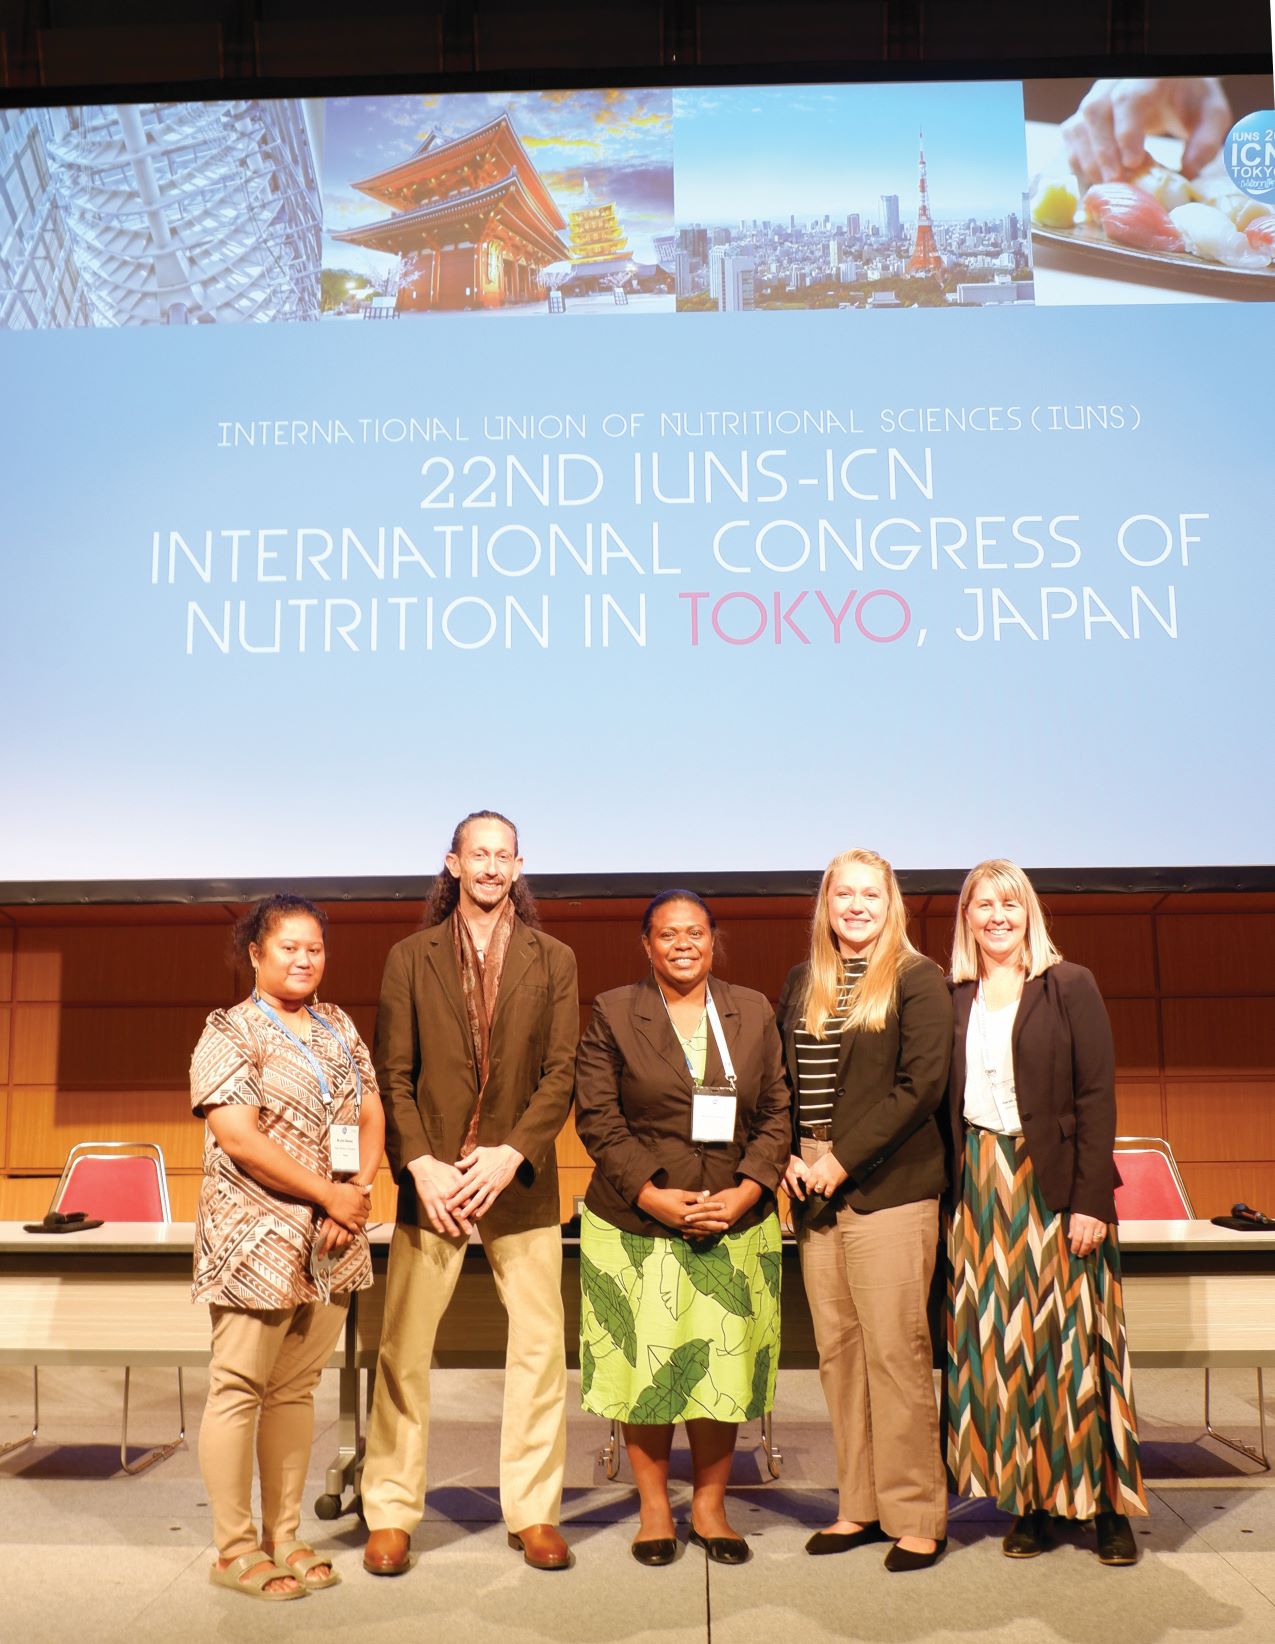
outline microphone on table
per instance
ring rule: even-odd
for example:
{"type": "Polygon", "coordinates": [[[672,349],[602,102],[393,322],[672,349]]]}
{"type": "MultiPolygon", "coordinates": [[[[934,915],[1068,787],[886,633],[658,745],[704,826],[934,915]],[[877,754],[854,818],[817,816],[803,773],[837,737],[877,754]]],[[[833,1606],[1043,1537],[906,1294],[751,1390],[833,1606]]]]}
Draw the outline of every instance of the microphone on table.
{"type": "Polygon", "coordinates": [[[1270,1217],[1242,1202],[1238,1202],[1232,1205],[1231,1216],[1255,1227],[1275,1229],[1275,1218],[1270,1217]]]}

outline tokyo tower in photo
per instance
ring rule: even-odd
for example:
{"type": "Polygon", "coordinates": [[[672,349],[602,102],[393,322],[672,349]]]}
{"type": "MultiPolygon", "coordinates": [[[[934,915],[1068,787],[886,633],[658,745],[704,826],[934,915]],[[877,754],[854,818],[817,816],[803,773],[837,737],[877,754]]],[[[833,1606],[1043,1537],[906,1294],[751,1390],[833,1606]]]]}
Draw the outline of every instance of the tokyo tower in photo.
{"type": "Polygon", "coordinates": [[[919,197],[917,227],[915,245],[907,266],[907,272],[924,274],[941,273],[943,264],[936,243],[929,209],[926,164],[924,153],[923,128],[919,133],[919,197]]]}

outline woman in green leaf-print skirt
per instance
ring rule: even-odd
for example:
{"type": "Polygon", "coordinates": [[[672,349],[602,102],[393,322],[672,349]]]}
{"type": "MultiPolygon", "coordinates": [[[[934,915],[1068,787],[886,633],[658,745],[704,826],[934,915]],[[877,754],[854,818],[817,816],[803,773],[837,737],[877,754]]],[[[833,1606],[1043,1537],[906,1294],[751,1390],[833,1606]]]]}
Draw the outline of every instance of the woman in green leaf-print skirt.
{"type": "Polygon", "coordinates": [[[741,1563],[750,1553],[726,1517],[725,1496],[738,1422],[759,1418],[772,1406],[779,1351],[780,1235],[773,1196],[789,1156],[789,1099],[775,1018],[764,996],[711,976],[715,922],[707,905],[693,891],[673,890],[656,897],[643,916],[642,939],[652,969],[648,980],[599,995],[581,1043],[577,1068],[577,1130],[594,1163],[581,1223],[581,1393],[584,1409],[621,1423],[640,1498],[640,1528],[632,1552],[641,1564],[671,1563],[678,1548],[666,1485],[674,1422],[686,1422],[694,1475],[690,1536],[716,1562],[741,1563]]]}

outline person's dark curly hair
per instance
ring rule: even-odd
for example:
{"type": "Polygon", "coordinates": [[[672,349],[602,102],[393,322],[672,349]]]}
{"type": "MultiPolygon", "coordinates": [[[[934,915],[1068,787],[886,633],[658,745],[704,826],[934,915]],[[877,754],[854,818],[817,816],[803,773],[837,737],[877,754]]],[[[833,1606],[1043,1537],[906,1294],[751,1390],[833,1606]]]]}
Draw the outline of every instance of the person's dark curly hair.
{"type": "Polygon", "coordinates": [[[249,949],[252,944],[260,946],[264,939],[282,920],[295,915],[305,915],[313,918],[319,925],[321,931],[326,932],[328,922],[326,913],[309,899],[289,893],[276,893],[257,902],[247,909],[235,924],[233,935],[234,953],[241,963],[251,964],[249,949]]]}
{"type": "MultiPolygon", "coordinates": [[[[449,918],[459,901],[459,883],[444,863],[427,897],[422,923],[425,928],[433,927],[449,918]]],[[[535,899],[524,877],[520,876],[511,887],[510,898],[516,916],[530,928],[539,929],[541,923],[535,899]]],[[[468,814],[455,828],[447,854],[460,855],[465,829],[474,821],[490,820],[503,824],[513,834],[515,855],[519,853],[517,827],[509,818],[493,810],[481,810],[468,814]]]]}

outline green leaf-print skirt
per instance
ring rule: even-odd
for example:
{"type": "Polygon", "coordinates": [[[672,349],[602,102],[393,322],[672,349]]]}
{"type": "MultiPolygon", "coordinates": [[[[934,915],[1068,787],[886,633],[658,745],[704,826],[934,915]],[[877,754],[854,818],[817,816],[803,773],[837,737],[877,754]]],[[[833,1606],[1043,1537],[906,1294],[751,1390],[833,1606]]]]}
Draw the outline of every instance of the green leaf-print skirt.
{"type": "Polygon", "coordinates": [[[602,1417],[640,1424],[664,1424],[692,1418],[736,1422],[755,1420],[772,1408],[779,1354],[781,1239],[778,1218],[773,1212],[755,1226],[708,1241],[688,1241],[674,1235],[649,1236],[622,1231],[584,1208],[581,1223],[581,1401],[584,1409],[602,1417]]]}

